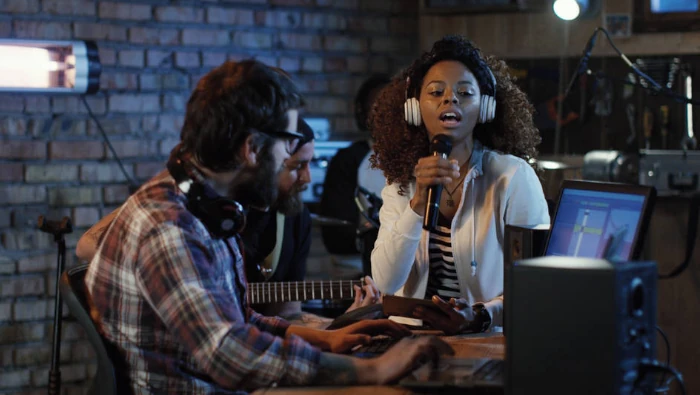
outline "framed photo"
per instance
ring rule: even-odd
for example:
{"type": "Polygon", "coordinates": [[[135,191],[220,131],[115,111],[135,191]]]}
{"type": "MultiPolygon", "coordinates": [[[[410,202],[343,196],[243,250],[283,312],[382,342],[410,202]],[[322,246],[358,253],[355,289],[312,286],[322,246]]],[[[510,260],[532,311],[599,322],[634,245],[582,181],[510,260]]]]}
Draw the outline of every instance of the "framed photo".
{"type": "Polygon", "coordinates": [[[631,24],[632,19],[630,14],[605,14],[605,27],[612,37],[630,37],[632,29],[631,24]]]}

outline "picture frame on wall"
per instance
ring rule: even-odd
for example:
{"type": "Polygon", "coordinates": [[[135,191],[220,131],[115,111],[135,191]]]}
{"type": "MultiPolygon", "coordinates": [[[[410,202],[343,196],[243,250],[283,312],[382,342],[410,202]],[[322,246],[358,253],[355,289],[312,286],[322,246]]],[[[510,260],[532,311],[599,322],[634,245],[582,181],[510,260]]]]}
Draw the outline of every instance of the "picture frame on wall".
{"type": "Polygon", "coordinates": [[[604,20],[606,29],[612,37],[622,38],[626,38],[631,36],[632,28],[632,18],[630,14],[626,13],[614,13],[610,14],[606,14],[604,20]]]}

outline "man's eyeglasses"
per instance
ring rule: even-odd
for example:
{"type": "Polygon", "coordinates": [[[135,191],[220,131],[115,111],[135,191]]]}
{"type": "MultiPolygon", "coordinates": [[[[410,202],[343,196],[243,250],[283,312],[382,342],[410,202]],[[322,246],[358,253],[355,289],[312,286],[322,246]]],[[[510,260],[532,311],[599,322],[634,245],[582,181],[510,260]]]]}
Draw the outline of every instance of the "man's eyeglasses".
{"type": "Polygon", "coordinates": [[[282,165],[282,167],[286,169],[291,172],[303,170],[309,166],[309,162],[307,161],[295,162],[297,161],[284,161],[282,165]]]}
{"type": "Polygon", "coordinates": [[[295,131],[281,130],[261,130],[261,132],[275,138],[294,138],[299,139],[305,137],[300,133],[295,131]]]}
{"type": "MultiPolygon", "coordinates": [[[[293,153],[293,151],[300,140],[304,138],[304,135],[296,131],[280,130],[261,130],[253,128],[252,131],[265,134],[274,138],[281,138],[283,139],[292,140],[292,146],[289,151],[293,153]]],[[[233,136],[233,125],[229,123],[228,128],[228,136],[230,140],[233,136]]]]}

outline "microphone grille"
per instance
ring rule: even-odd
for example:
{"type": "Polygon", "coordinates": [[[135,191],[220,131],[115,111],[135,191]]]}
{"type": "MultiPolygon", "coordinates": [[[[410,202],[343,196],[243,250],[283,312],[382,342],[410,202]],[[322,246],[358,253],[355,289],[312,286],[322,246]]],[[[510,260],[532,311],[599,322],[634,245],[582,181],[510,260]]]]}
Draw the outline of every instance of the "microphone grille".
{"type": "Polygon", "coordinates": [[[430,148],[431,153],[437,152],[441,154],[450,155],[452,148],[452,138],[448,135],[440,134],[433,137],[431,141],[430,148]]]}

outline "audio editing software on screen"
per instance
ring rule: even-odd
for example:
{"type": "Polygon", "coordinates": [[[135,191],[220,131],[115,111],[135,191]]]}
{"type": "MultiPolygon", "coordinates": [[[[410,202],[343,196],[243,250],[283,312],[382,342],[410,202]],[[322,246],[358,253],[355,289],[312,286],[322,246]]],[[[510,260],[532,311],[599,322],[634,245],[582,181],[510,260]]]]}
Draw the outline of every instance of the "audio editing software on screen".
{"type": "Polygon", "coordinates": [[[565,189],[562,193],[545,255],[575,256],[582,257],[606,258],[614,260],[629,260],[632,250],[632,244],[639,229],[645,197],[640,195],[611,192],[570,189],[565,189]]]}

